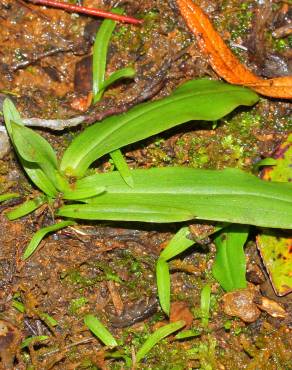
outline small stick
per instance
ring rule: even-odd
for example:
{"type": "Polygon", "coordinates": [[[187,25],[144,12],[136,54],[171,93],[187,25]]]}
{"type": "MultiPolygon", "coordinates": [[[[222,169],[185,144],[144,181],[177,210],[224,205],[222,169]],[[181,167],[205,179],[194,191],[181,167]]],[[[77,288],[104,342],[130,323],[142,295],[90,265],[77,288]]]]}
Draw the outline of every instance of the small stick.
{"type": "Polygon", "coordinates": [[[62,9],[66,11],[85,14],[93,16],[97,16],[114,20],[122,22],[125,22],[135,24],[139,24],[143,23],[143,20],[141,20],[131,17],[120,15],[105,11],[92,8],[85,7],[67,3],[65,3],[53,0],[27,0],[35,4],[41,4],[39,5],[49,6],[62,9]]]}

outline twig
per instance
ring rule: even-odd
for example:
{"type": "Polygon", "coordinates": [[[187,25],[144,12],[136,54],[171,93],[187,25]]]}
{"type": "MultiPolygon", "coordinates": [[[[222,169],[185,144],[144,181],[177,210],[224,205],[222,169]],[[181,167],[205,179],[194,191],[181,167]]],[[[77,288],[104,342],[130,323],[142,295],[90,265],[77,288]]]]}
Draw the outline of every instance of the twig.
{"type": "MultiPolygon", "coordinates": [[[[72,347],[77,346],[81,344],[85,344],[90,342],[95,339],[93,338],[95,337],[91,337],[89,338],[85,338],[77,342],[72,343],[64,347],[64,351],[67,351],[72,348],[72,347]]],[[[56,353],[61,351],[61,349],[55,349],[49,352],[47,352],[41,355],[43,356],[41,357],[45,357],[50,356],[56,353]]]]}
{"type": "Polygon", "coordinates": [[[35,4],[40,4],[45,6],[49,6],[62,9],[66,11],[85,14],[93,16],[96,16],[110,19],[122,22],[130,23],[135,24],[139,24],[143,23],[143,20],[139,20],[135,18],[116,14],[98,9],[85,7],[67,3],[60,2],[53,0],[27,0],[35,4]]]}

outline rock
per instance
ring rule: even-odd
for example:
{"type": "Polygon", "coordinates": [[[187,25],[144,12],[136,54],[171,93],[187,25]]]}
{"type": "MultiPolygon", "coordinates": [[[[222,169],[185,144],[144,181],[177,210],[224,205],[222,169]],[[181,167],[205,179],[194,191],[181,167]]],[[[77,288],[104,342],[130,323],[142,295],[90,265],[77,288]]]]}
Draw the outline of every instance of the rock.
{"type": "Polygon", "coordinates": [[[260,315],[260,311],[257,306],[254,302],[256,291],[247,287],[246,289],[237,290],[232,292],[227,293],[222,297],[223,305],[223,309],[226,314],[232,316],[238,317],[245,322],[251,323],[257,320],[260,315]]]}

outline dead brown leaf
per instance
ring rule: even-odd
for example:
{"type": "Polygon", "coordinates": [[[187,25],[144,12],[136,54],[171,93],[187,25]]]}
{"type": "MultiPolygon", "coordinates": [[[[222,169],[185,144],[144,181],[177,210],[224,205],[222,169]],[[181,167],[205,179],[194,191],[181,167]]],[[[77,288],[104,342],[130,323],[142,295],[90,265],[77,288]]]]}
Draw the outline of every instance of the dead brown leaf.
{"type": "Polygon", "coordinates": [[[292,77],[283,77],[265,80],[255,75],[245,66],[241,63],[227,46],[219,34],[214,28],[210,20],[200,7],[193,3],[192,0],[177,0],[178,7],[189,28],[193,32],[197,39],[198,44],[202,51],[208,56],[210,64],[218,75],[230,83],[249,87],[254,90],[263,95],[270,97],[292,99],[292,77]]]}
{"type": "Polygon", "coordinates": [[[186,325],[185,328],[187,329],[191,327],[193,319],[193,316],[186,302],[180,301],[176,301],[171,304],[170,315],[170,322],[174,322],[182,320],[185,321],[186,325]]]}

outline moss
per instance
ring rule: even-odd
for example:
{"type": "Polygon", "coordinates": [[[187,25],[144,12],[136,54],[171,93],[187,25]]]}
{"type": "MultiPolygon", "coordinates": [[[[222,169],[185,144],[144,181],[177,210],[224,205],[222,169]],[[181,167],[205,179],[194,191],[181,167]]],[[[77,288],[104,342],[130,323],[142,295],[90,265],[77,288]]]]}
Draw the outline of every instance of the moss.
{"type": "Polygon", "coordinates": [[[69,305],[69,313],[74,315],[78,314],[78,311],[88,303],[88,300],[84,297],[79,297],[81,298],[72,299],[69,305]]]}

